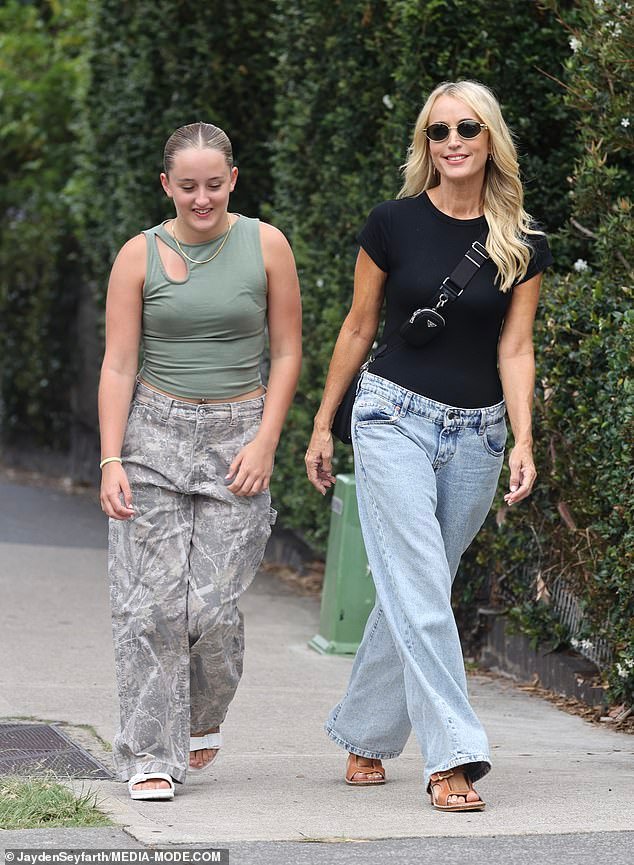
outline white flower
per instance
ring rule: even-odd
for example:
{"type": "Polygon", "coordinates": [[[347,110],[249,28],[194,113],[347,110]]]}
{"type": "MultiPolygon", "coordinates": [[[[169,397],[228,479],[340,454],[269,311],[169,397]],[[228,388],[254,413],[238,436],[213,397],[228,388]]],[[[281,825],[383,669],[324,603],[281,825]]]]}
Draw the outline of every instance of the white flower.
{"type": "Polygon", "coordinates": [[[324,280],[322,278],[318,278],[316,281],[316,285],[318,288],[322,288],[324,284],[324,280]]]}
{"type": "Polygon", "coordinates": [[[385,107],[390,110],[392,110],[394,106],[393,102],[389,94],[385,94],[382,98],[382,102],[385,107]]]}
{"type": "Polygon", "coordinates": [[[604,0],[595,0],[595,5],[598,10],[602,10],[604,5],[604,0]]]}
{"type": "Polygon", "coordinates": [[[620,122],[620,125],[625,128],[628,128],[630,125],[630,118],[628,117],[623,117],[620,122]]]}
{"type": "Polygon", "coordinates": [[[611,35],[614,37],[619,37],[622,33],[622,27],[618,21],[608,20],[605,25],[605,28],[607,31],[611,31],[611,35]]]}
{"type": "Polygon", "coordinates": [[[623,678],[627,678],[629,674],[628,675],[628,671],[624,669],[620,663],[617,663],[616,666],[619,677],[623,678]]]}
{"type": "Polygon", "coordinates": [[[570,640],[570,644],[571,644],[573,648],[575,648],[579,646],[579,640],[575,639],[577,638],[573,638],[570,640]]]}
{"type": "Polygon", "coordinates": [[[588,651],[594,648],[592,642],[586,639],[583,639],[581,643],[581,648],[584,650],[588,651]]]}
{"type": "Polygon", "coordinates": [[[626,658],[624,662],[627,667],[631,669],[634,668],[634,658],[626,658]]]}
{"type": "Polygon", "coordinates": [[[588,270],[589,266],[587,262],[583,259],[577,259],[573,266],[575,270],[580,273],[588,270]]]}
{"type": "Polygon", "coordinates": [[[581,41],[572,35],[569,40],[569,45],[572,51],[576,53],[580,49],[582,45],[581,41]]]}

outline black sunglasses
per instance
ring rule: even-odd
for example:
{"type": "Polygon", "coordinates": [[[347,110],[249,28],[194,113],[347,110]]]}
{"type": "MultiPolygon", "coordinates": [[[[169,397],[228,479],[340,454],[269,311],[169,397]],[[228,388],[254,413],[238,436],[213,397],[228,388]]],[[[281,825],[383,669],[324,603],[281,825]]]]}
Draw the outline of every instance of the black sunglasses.
{"type": "Polygon", "coordinates": [[[474,120],[466,119],[461,121],[455,126],[450,126],[443,122],[436,122],[427,127],[424,131],[428,139],[435,142],[442,142],[448,138],[451,130],[454,128],[462,139],[475,139],[483,130],[488,129],[487,125],[474,120]]]}

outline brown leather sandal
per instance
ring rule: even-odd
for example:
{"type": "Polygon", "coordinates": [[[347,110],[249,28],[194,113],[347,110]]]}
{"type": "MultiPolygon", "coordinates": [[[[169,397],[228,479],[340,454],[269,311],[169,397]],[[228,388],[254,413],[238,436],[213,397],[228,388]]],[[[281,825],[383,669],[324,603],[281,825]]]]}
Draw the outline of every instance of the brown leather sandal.
{"type": "Polygon", "coordinates": [[[433,807],[442,811],[461,811],[484,810],[486,804],[480,799],[473,801],[467,801],[466,796],[471,791],[475,791],[471,782],[463,769],[457,768],[432,774],[427,788],[433,807]],[[463,802],[448,803],[448,798],[455,795],[465,797],[463,802]]]}
{"type": "Polygon", "coordinates": [[[348,785],[355,786],[364,786],[385,784],[385,770],[380,760],[361,757],[358,755],[349,753],[346,769],[345,780],[348,785]],[[382,775],[380,779],[374,779],[367,777],[374,773],[382,775]],[[365,779],[355,779],[355,775],[362,775],[365,779]],[[362,764],[358,763],[361,759],[365,762],[362,764]]]}

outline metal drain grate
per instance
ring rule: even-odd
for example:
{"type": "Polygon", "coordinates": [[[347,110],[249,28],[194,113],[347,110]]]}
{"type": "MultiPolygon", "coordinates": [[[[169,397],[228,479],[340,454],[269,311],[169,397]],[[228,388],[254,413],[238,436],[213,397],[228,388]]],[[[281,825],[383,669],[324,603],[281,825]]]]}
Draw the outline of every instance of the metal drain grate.
{"type": "Polygon", "coordinates": [[[52,774],[65,777],[100,779],[111,779],[113,776],[111,772],[82,748],[73,742],[56,726],[37,724],[0,724],[0,776],[6,775],[35,776],[52,774]]]}

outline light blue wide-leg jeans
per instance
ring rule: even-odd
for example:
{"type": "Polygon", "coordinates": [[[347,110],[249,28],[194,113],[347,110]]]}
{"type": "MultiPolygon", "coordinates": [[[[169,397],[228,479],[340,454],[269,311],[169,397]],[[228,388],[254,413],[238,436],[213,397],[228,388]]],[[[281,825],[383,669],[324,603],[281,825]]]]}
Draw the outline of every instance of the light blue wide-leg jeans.
{"type": "Polygon", "coordinates": [[[451,587],[461,556],[478,532],[491,506],[502,466],[507,432],[504,403],[479,409],[463,409],[445,405],[407,390],[387,380],[366,372],[362,377],[353,413],[353,439],[357,495],[362,532],[378,598],[356,656],[346,696],[332,711],[325,727],[329,736],[348,751],[370,758],[386,759],[399,756],[413,727],[425,761],[424,787],[433,773],[463,765],[474,782],[490,771],[489,745],[484,731],[469,702],[463,657],[451,604],[451,587]]]}

